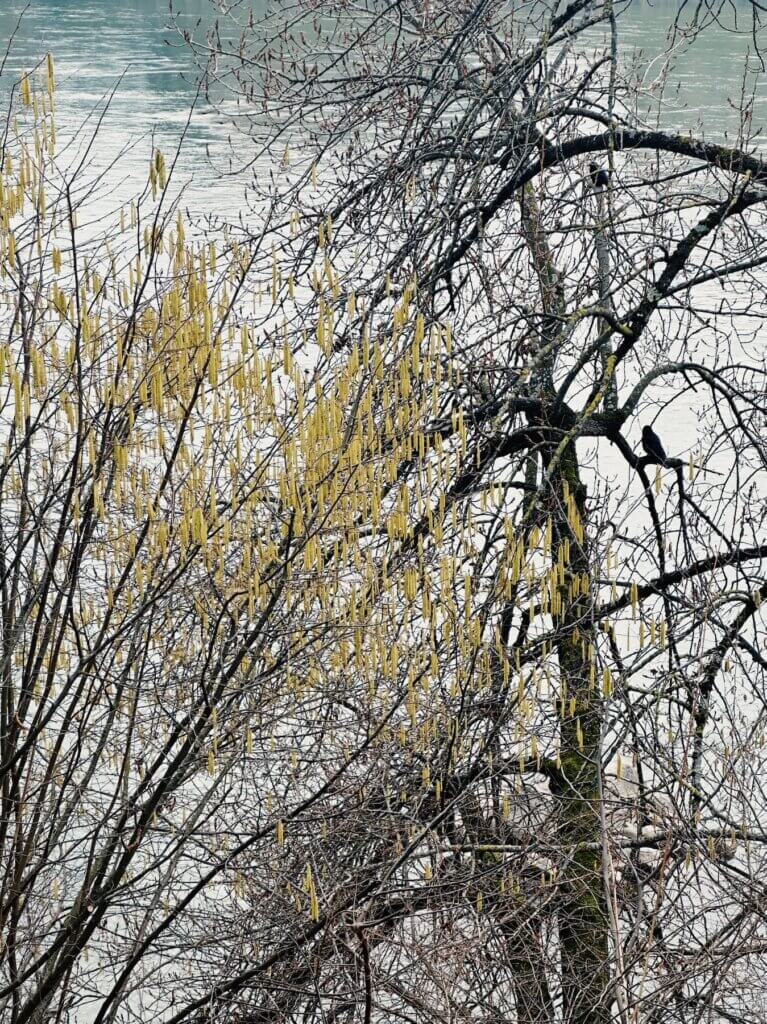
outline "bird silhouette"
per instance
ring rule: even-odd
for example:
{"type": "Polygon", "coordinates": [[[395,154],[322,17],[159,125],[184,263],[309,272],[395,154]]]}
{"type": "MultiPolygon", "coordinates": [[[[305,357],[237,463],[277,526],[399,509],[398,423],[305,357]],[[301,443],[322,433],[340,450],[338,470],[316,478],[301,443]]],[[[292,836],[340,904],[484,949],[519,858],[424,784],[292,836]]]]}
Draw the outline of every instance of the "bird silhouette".
{"type": "Polygon", "coordinates": [[[589,171],[592,182],[595,187],[606,187],[609,183],[610,172],[603,168],[601,168],[596,162],[592,161],[589,164],[589,171]]]}
{"type": "Polygon", "coordinates": [[[646,454],[652,462],[665,466],[669,460],[659,436],[654,432],[651,426],[645,425],[642,430],[642,445],[646,454]]]}

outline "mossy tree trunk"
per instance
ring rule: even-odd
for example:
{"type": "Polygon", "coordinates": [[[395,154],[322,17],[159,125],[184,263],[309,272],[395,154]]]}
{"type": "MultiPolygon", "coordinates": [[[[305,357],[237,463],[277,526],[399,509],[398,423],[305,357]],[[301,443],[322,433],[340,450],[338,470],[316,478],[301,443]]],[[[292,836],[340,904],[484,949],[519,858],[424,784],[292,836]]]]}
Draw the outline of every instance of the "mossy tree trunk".
{"type": "MultiPolygon", "coordinates": [[[[610,1019],[608,921],[602,883],[599,769],[602,702],[592,672],[596,627],[592,620],[586,489],[582,483],[575,438],[560,452],[553,445],[542,452],[549,480],[547,493],[553,530],[552,559],[558,573],[557,655],[560,673],[560,770],[552,774],[552,788],[557,799],[557,825],[561,854],[559,885],[561,894],[558,915],[564,1024],[605,1024],[610,1019]]],[[[553,358],[563,326],[563,299],[560,289],[561,278],[548,243],[533,190],[529,185],[520,198],[521,224],[539,283],[543,320],[534,386],[547,406],[554,407],[553,358]]],[[[599,266],[602,296],[607,294],[607,266],[606,237],[599,230],[599,266]]],[[[547,1001],[541,996],[536,1012],[525,1006],[519,1023],[547,1019],[547,1001]]],[[[608,404],[614,404],[616,397],[608,375],[605,386],[608,404]]],[[[535,509],[527,509],[533,519],[541,520],[535,509]]],[[[546,414],[536,426],[546,425],[546,414]]],[[[599,195],[599,213],[604,213],[599,195]]]]}
{"type": "Polygon", "coordinates": [[[559,880],[561,896],[558,917],[564,1020],[567,1024],[605,1024],[610,1020],[608,916],[602,882],[599,772],[602,701],[600,683],[593,666],[596,624],[592,621],[589,592],[590,569],[586,499],[573,440],[562,453],[552,478],[553,561],[559,568],[560,627],[556,646],[560,673],[560,771],[554,776],[553,788],[557,798],[558,832],[562,859],[559,880]]]}

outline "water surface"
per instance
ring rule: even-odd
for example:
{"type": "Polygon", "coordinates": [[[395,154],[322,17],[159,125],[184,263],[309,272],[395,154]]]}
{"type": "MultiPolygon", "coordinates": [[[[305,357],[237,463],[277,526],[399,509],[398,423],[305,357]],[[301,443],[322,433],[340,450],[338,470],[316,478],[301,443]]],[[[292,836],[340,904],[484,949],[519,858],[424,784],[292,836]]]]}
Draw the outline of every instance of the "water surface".
{"type": "MultiPolygon", "coordinates": [[[[239,165],[233,154],[242,155],[242,140],[231,136],[231,128],[196,94],[197,70],[189,50],[169,17],[167,0],[5,0],[0,8],[0,39],[13,39],[0,84],[0,94],[5,99],[14,79],[41,60],[48,50],[55,55],[57,87],[57,130],[62,144],[80,127],[82,139],[91,137],[100,118],[97,146],[87,160],[91,171],[108,168],[107,178],[114,201],[128,198],[145,185],[152,146],[160,147],[170,159],[184,136],[175,176],[179,187],[184,184],[184,203],[195,214],[215,213],[229,218],[238,215],[242,206],[242,184],[227,175],[239,165]]],[[[205,0],[185,0],[178,4],[178,27],[199,31],[212,21],[212,6],[205,0]]]]}
{"type": "MultiPolygon", "coordinates": [[[[128,197],[145,183],[152,143],[172,153],[186,127],[198,73],[189,51],[177,30],[169,26],[168,0],[5,0],[0,7],[0,39],[15,38],[0,83],[0,95],[5,95],[14,77],[37,62],[50,50],[55,55],[58,81],[57,118],[61,139],[80,125],[95,129],[95,112],[109,102],[100,131],[100,141],[88,164],[102,169],[127,149],[107,176],[117,198],[128,197]]],[[[638,61],[648,91],[639,104],[666,127],[689,131],[700,124],[708,138],[738,140],[738,119],[735,108],[743,89],[753,98],[752,115],[756,128],[767,122],[767,92],[765,75],[755,53],[749,18],[750,5],[740,0],[729,8],[721,25],[712,25],[691,46],[677,40],[671,65],[665,65],[659,56],[669,48],[668,28],[679,8],[675,0],[635,0],[619,14],[620,47],[625,61],[638,61]],[[667,75],[666,100],[656,109],[661,72],[667,75]]],[[[247,212],[242,189],[252,170],[232,176],[248,159],[247,143],[202,100],[189,125],[177,172],[178,185],[189,182],[184,194],[185,205],[196,215],[213,213],[230,219],[247,212]]],[[[215,18],[215,7],[206,0],[175,0],[179,27],[201,33],[215,18]]],[[[602,28],[591,33],[589,42],[599,49],[606,40],[602,28]]],[[[268,0],[253,0],[256,16],[264,11],[268,0]]]]}

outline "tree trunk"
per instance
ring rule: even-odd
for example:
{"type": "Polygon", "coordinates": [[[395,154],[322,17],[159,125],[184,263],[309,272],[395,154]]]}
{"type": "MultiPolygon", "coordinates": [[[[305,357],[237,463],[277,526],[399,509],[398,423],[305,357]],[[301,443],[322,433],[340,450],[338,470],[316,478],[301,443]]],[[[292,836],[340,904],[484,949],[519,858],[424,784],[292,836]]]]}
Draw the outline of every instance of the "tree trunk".
{"type": "Polygon", "coordinates": [[[553,1001],[545,971],[545,953],[541,918],[516,916],[503,924],[503,930],[507,938],[509,962],[511,972],[516,1013],[516,1024],[551,1024],[555,1018],[553,1001]]]}
{"type": "Polygon", "coordinates": [[[552,558],[559,567],[559,602],[557,654],[560,668],[561,772],[553,787],[558,800],[558,827],[562,858],[560,885],[561,899],[558,915],[564,1024],[606,1024],[610,1019],[608,948],[608,919],[602,884],[599,797],[601,699],[592,667],[595,638],[588,592],[584,593],[589,576],[585,494],[573,441],[563,452],[552,479],[554,497],[552,558]]]}

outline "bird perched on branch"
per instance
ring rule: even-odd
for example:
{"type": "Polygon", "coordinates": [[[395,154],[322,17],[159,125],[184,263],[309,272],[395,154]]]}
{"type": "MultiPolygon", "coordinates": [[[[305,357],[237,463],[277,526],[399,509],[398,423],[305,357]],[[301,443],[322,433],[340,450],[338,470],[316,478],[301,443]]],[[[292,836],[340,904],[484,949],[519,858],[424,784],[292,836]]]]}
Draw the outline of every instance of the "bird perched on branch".
{"type": "Polygon", "coordinates": [[[645,425],[642,430],[642,445],[646,454],[651,461],[665,467],[669,459],[659,437],[653,430],[651,426],[645,425]]]}
{"type": "Polygon", "coordinates": [[[596,162],[592,161],[589,164],[589,171],[592,183],[596,187],[607,187],[609,183],[610,175],[609,170],[602,168],[596,162]]]}

